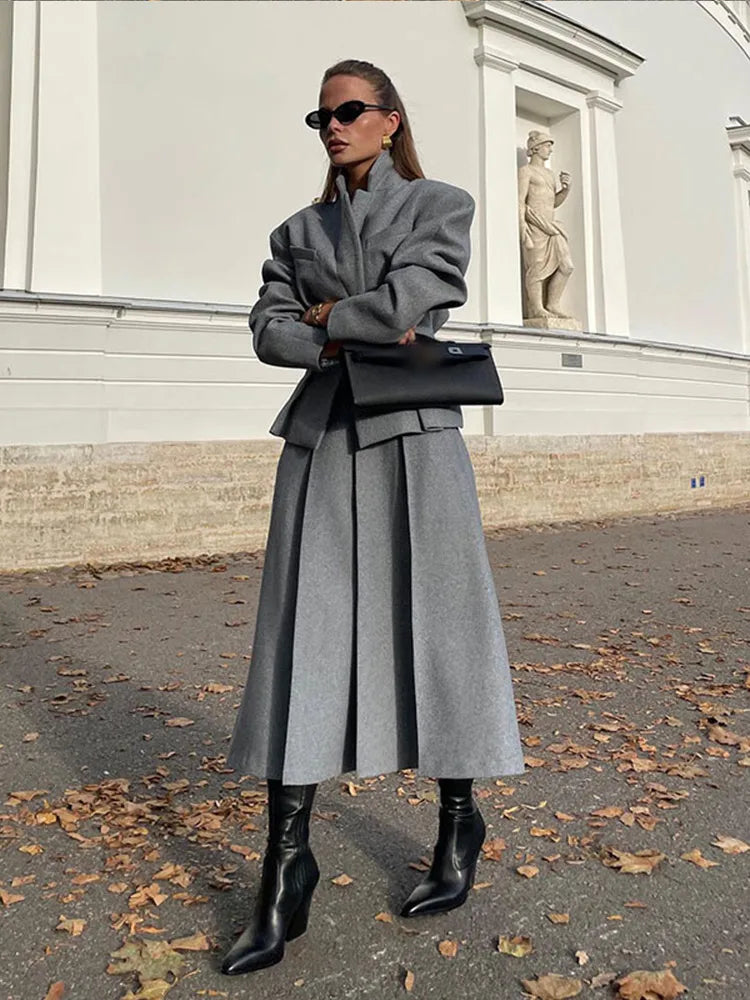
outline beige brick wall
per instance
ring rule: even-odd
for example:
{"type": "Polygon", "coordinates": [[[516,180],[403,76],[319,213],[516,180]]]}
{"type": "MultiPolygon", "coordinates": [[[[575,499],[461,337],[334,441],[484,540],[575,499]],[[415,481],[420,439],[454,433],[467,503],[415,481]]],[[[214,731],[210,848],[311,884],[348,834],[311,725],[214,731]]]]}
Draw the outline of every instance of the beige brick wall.
{"type": "MultiPolygon", "coordinates": [[[[276,465],[282,442],[275,440],[174,443],[125,443],[0,447],[0,571],[83,563],[99,563],[251,550],[264,546],[276,465]]],[[[737,504],[750,500],[750,435],[741,433],[545,436],[465,437],[473,461],[485,529],[737,504]],[[690,489],[691,476],[705,475],[705,487],[690,489]]]]}
{"type": "Polygon", "coordinates": [[[750,500],[750,435],[741,433],[699,433],[687,434],[602,435],[550,437],[467,437],[475,472],[485,528],[522,524],[591,519],[738,504],[750,500]],[[691,477],[705,476],[705,487],[690,488],[691,477]]]}

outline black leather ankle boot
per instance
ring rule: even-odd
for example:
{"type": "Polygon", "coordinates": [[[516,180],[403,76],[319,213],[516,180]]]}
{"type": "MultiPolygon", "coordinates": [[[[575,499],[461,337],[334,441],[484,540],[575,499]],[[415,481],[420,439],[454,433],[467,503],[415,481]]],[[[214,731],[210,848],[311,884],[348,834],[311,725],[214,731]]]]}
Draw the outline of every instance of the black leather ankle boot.
{"type": "Polygon", "coordinates": [[[440,788],[439,831],[430,869],[424,879],[410,894],[401,911],[401,916],[408,917],[442,913],[463,905],[474,882],[476,864],[486,833],[485,823],[472,795],[472,779],[437,779],[440,788]]]}
{"type": "Polygon", "coordinates": [[[310,814],[317,785],[284,785],[278,780],[268,779],[268,835],[260,886],[253,919],[224,957],[221,972],[227,975],[236,975],[267,967],[282,960],[286,943],[306,931],[312,895],[319,879],[319,869],[308,843],[310,814]]]}

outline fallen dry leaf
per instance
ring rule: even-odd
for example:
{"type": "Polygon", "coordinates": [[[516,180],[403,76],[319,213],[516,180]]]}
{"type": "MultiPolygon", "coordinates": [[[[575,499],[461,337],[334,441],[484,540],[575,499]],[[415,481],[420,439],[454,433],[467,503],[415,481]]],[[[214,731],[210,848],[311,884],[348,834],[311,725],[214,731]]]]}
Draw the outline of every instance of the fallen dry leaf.
{"type": "Polygon", "coordinates": [[[171,989],[174,983],[171,984],[163,979],[155,980],[142,980],[137,993],[129,992],[123,996],[123,1000],[162,1000],[171,989]]]}
{"type": "Polygon", "coordinates": [[[205,934],[201,932],[197,932],[191,936],[175,939],[167,943],[175,950],[180,950],[199,951],[211,949],[211,943],[205,934]]]}
{"type": "Polygon", "coordinates": [[[414,985],[415,979],[414,973],[408,969],[405,974],[404,981],[404,987],[406,991],[412,991],[414,985]]]}
{"type": "Polygon", "coordinates": [[[82,873],[75,876],[71,879],[72,884],[77,885],[83,885],[100,880],[101,876],[97,873],[82,873]]]}
{"type": "Polygon", "coordinates": [[[0,887],[0,902],[6,907],[24,900],[25,898],[23,895],[10,893],[0,887]]]}
{"type": "Polygon", "coordinates": [[[711,844],[718,847],[725,853],[731,855],[743,853],[750,850],[750,845],[738,839],[723,835],[717,835],[717,839],[711,842],[711,844]]]}
{"type": "Polygon", "coordinates": [[[523,876],[527,878],[531,878],[535,876],[539,873],[538,867],[533,865],[521,865],[516,868],[516,871],[523,876]]]}
{"type": "Polygon", "coordinates": [[[44,848],[38,844],[29,844],[27,845],[23,845],[18,848],[19,851],[33,856],[38,855],[44,852],[44,848]]]}
{"type": "Polygon", "coordinates": [[[173,717],[165,720],[165,726],[172,727],[186,727],[194,724],[194,720],[182,717],[173,717]]]}
{"type": "Polygon", "coordinates": [[[230,845],[230,851],[240,855],[249,861],[258,860],[261,856],[259,852],[252,849],[252,848],[242,845],[232,844],[234,845],[230,845]]]}
{"type": "Polygon", "coordinates": [[[724,745],[736,745],[744,752],[750,749],[750,739],[741,736],[719,725],[711,725],[708,730],[708,739],[724,745]]]}
{"type": "Polygon", "coordinates": [[[546,764],[546,760],[543,758],[524,755],[524,762],[526,766],[532,768],[541,767],[546,764]]]}
{"type": "Polygon", "coordinates": [[[6,801],[6,805],[14,805],[18,804],[18,801],[30,801],[36,797],[49,794],[49,790],[45,789],[37,789],[33,790],[22,790],[10,792],[10,799],[6,801]]]}
{"type": "Polygon", "coordinates": [[[368,791],[368,786],[364,785],[360,785],[355,783],[351,781],[344,782],[343,788],[345,788],[351,796],[357,796],[360,791],[368,791]]]}
{"type": "Polygon", "coordinates": [[[500,953],[507,954],[520,958],[525,957],[533,951],[533,946],[531,940],[528,936],[517,935],[511,938],[504,935],[499,937],[497,949],[500,953]]]}
{"type": "Polygon", "coordinates": [[[446,939],[438,942],[438,950],[443,957],[449,958],[453,958],[456,956],[458,949],[458,941],[453,939],[446,939]]]}
{"type": "Polygon", "coordinates": [[[127,972],[136,972],[140,980],[140,991],[148,997],[148,991],[159,998],[155,983],[162,982],[171,987],[164,977],[171,975],[176,977],[185,960],[183,956],[173,949],[167,941],[145,940],[130,938],[121,947],[109,956],[116,961],[110,963],[106,969],[107,973],[120,976],[127,972]]]}
{"type": "Polygon", "coordinates": [[[426,857],[422,857],[419,862],[409,862],[408,865],[411,868],[423,872],[428,871],[430,867],[430,862],[426,857]]]}
{"type": "Polygon", "coordinates": [[[85,928],[87,923],[84,919],[67,919],[64,915],[60,915],[58,924],[54,929],[58,931],[64,931],[71,934],[71,936],[80,936],[85,928]]]}
{"type": "Polygon", "coordinates": [[[618,868],[621,872],[634,874],[639,873],[651,874],[658,864],[666,859],[666,855],[653,849],[648,849],[635,852],[625,852],[612,847],[604,847],[605,852],[601,858],[604,865],[608,867],[618,868]]]}
{"type": "Polygon", "coordinates": [[[169,862],[151,876],[155,880],[169,880],[173,878],[184,871],[183,866],[170,862],[169,862]]]}
{"type": "Polygon", "coordinates": [[[393,924],[393,915],[386,911],[382,911],[375,915],[375,919],[379,921],[393,924]]]}
{"type": "Polygon", "coordinates": [[[354,881],[351,877],[344,873],[330,880],[337,885],[343,886],[351,884],[354,881]]]}
{"type": "Polygon", "coordinates": [[[16,888],[20,886],[34,882],[36,879],[36,875],[32,873],[24,876],[15,876],[11,881],[11,888],[16,888]]]}
{"type": "Polygon", "coordinates": [[[506,848],[506,841],[501,837],[495,837],[486,841],[482,846],[482,851],[486,860],[497,861],[502,861],[502,853],[506,848]]]}
{"type": "Polygon", "coordinates": [[[594,977],[590,982],[591,988],[597,988],[612,983],[616,977],[616,973],[611,971],[601,973],[594,977]]]}
{"type": "Polygon", "coordinates": [[[619,991],[617,995],[617,1000],[673,1000],[687,988],[676,979],[670,970],[663,970],[659,972],[637,970],[617,980],[619,991]]]}
{"type": "Polygon", "coordinates": [[[525,990],[539,1000],[566,1000],[579,994],[583,987],[581,980],[571,977],[554,974],[548,974],[533,980],[521,980],[525,990]]]}
{"type": "Polygon", "coordinates": [[[705,858],[702,855],[700,849],[696,848],[691,851],[682,854],[680,858],[691,862],[697,866],[704,869],[710,868],[719,865],[719,863],[705,858]]]}
{"type": "Polygon", "coordinates": [[[547,916],[550,921],[557,924],[568,924],[570,919],[570,913],[548,913],[547,916]]]}
{"type": "Polygon", "coordinates": [[[581,967],[589,962],[589,958],[588,954],[582,950],[577,950],[575,953],[575,957],[581,967]]]}
{"type": "Polygon", "coordinates": [[[623,814],[624,810],[622,807],[614,806],[607,806],[591,811],[590,815],[598,817],[609,818],[614,818],[623,814]]]}
{"type": "Polygon", "coordinates": [[[161,892],[161,888],[155,881],[149,885],[145,886],[140,886],[128,899],[128,906],[132,909],[152,903],[157,906],[161,905],[169,896],[161,892]]]}
{"type": "Polygon", "coordinates": [[[45,1000],[62,1000],[65,990],[65,985],[63,981],[57,981],[51,985],[44,999],[45,1000]]]}

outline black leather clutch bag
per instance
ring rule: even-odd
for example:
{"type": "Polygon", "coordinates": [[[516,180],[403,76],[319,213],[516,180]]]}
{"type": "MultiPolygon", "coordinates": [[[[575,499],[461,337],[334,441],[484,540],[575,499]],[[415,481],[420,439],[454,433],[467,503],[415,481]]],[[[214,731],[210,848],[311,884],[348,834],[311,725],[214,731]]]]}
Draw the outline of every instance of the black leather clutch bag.
{"type": "Polygon", "coordinates": [[[463,404],[502,404],[505,398],[489,344],[434,340],[428,337],[422,337],[410,344],[378,345],[361,342],[343,342],[341,348],[352,391],[354,403],[359,406],[401,408],[463,404]]]}

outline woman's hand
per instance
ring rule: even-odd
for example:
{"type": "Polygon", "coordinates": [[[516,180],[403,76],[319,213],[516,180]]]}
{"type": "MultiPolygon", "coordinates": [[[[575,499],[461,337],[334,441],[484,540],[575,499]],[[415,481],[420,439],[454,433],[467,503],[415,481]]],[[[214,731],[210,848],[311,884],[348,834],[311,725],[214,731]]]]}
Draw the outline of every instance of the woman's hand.
{"type": "Polygon", "coordinates": [[[311,325],[325,328],[327,325],[327,319],[333,305],[340,300],[335,299],[331,300],[327,300],[323,305],[318,314],[317,323],[312,316],[312,306],[306,310],[302,317],[301,321],[311,325]]]}

